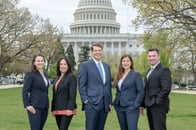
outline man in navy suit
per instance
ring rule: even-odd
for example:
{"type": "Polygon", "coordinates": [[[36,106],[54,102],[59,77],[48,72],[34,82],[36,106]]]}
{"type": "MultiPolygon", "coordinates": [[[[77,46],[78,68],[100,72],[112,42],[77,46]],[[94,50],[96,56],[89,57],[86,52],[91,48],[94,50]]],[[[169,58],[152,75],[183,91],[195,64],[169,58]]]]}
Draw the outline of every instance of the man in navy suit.
{"type": "Polygon", "coordinates": [[[96,43],[92,45],[91,49],[92,59],[89,60],[85,62],[81,63],[80,67],[78,80],[79,90],[81,96],[82,104],[82,108],[85,112],[86,122],[86,130],[104,130],[104,127],[109,110],[110,112],[112,107],[111,104],[112,104],[111,83],[111,74],[109,65],[101,61],[103,54],[103,48],[101,44],[96,43]]]}
{"type": "Polygon", "coordinates": [[[145,81],[145,94],[143,102],[143,107],[146,107],[147,109],[147,114],[150,130],[166,130],[166,114],[168,113],[169,109],[169,94],[171,90],[171,73],[168,67],[163,66],[160,62],[160,57],[158,48],[148,49],[148,59],[151,65],[151,69],[148,70],[147,75],[144,81],[145,81]]]}

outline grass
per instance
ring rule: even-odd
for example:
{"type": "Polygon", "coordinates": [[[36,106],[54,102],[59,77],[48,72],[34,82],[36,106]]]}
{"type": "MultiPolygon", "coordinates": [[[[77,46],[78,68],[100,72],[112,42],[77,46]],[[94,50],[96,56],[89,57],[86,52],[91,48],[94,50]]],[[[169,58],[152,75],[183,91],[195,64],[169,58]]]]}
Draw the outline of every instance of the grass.
{"type": "MultiPolygon", "coordinates": [[[[1,89],[0,92],[0,119],[0,130],[27,130],[29,129],[29,125],[26,111],[23,107],[21,94],[22,88],[13,88],[9,89],[1,89]]],[[[175,93],[171,93],[170,95],[171,103],[171,109],[167,117],[167,124],[168,130],[195,130],[196,128],[195,121],[196,123],[196,100],[195,102],[196,95],[180,94],[175,93]]],[[[85,120],[84,113],[81,109],[81,104],[79,95],[78,94],[77,101],[78,107],[77,111],[77,115],[75,116],[74,117],[71,123],[70,130],[85,130],[84,123],[85,125],[85,120]]],[[[115,111],[114,110],[110,113],[109,113],[105,127],[105,130],[120,130],[115,111]]],[[[50,113],[46,122],[44,130],[57,130],[57,126],[56,125],[55,120],[51,113],[50,113]]],[[[148,130],[148,124],[147,120],[146,115],[144,116],[140,116],[138,127],[139,127],[139,130],[148,130]]],[[[49,91],[50,101],[51,99],[51,87],[49,91]]]]}

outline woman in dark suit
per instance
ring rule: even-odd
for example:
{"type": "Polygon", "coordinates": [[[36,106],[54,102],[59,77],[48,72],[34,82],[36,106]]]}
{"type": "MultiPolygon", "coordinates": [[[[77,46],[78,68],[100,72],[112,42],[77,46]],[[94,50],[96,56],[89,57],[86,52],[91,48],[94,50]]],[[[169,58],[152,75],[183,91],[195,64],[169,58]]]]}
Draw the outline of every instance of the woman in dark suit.
{"type": "Polygon", "coordinates": [[[144,90],[143,81],[141,76],[138,72],[134,71],[133,62],[132,57],[129,55],[123,55],[121,58],[120,63],[117,74],[114,81],[114,87],[116,87],[116,96],[114,102],[114,107],[116,111],[121,130],[138,130],[137,125],[139,117],[140,107],[140,105],[143,99],[144,94],[144,90]]]}
{"type": "Polygon", "coordinates": [[[26,109],[27,110],[29,119],[31,130],[42,130],[47,119],[48,113],[49,104],[48,91],[49,84],[47,75],[43,71],[45,60],[44,56],[40,54],[33,56],[31,71],[26,74],[24,80],[24,85],[22,93],[23,102],[24,106],[26,109]]]}
{"type": "Polygon", "coordinates": [[[68,130],[69,126],[73,116],[74,115],[76,114],[76,107],[77,109],[76,101],[77,83],[77,81],[75,77],[72,72],[70,63],[69,63],[68,59],[64,57],[65,58],[60,58],[57,63],[57,78],[54,83],[53,89],[52,108],[52,112],[56,119],[57,127],[58,125],[59,130],[68,130]]]}

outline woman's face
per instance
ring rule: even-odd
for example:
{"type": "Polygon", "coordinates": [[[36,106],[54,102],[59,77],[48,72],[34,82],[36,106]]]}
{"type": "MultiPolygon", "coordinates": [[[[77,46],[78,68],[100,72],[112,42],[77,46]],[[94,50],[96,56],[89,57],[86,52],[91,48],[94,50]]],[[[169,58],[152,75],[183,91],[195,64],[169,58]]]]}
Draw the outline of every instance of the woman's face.
{"type": "Polygon", "coordinates": [[[35,65],[37,70],[42,70],[45,64],[44,58],[41,56],[37,56],[35,59],[34,65],[35,65]]]}
{"type": "Polygon", "coordinates": [[[62,73],[66,73],[68,70],[68,65],[65,59],[62,59],[60,62],[60,67],[59,65],[60,69],[61,74],[62,73]]]}
{"type": "Polygon", "coordinates": [[[124,70],[130,69],[132,64],[129,58],[128,57],[124,57],[126,58],[123,58],[121,63],[124,70]]]}

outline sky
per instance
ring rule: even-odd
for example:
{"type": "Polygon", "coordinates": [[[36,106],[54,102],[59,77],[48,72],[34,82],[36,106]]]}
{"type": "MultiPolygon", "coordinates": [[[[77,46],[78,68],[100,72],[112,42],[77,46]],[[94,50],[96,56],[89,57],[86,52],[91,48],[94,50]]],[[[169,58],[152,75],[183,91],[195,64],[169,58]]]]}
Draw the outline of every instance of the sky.
{"type": "MultiPolygon", "coordinates": [[[[71,23],[72,23],[74,18],[73,14],[74,12],[77,8],[79,1],[80,0],[20,0],[19,7],[27,7],[30,11],[33,14],[37,14],[44,19],[49,18],[51,23],[61,29],[62,27],[65,33],[69,33],[70,31],[69,27],[71,23]]],[[[113,7],[116,13],[117,13],[116,20],[121,25],[120,32],[123,33],[142,33],[142,30],[135,30],[134,26],[131,25],[130,21],[134,19],[135,18],[137,14],[136,12],[131,6],[125,5],[122,2],[122,0],[111,0],[112,2],[113,7]]]]}

